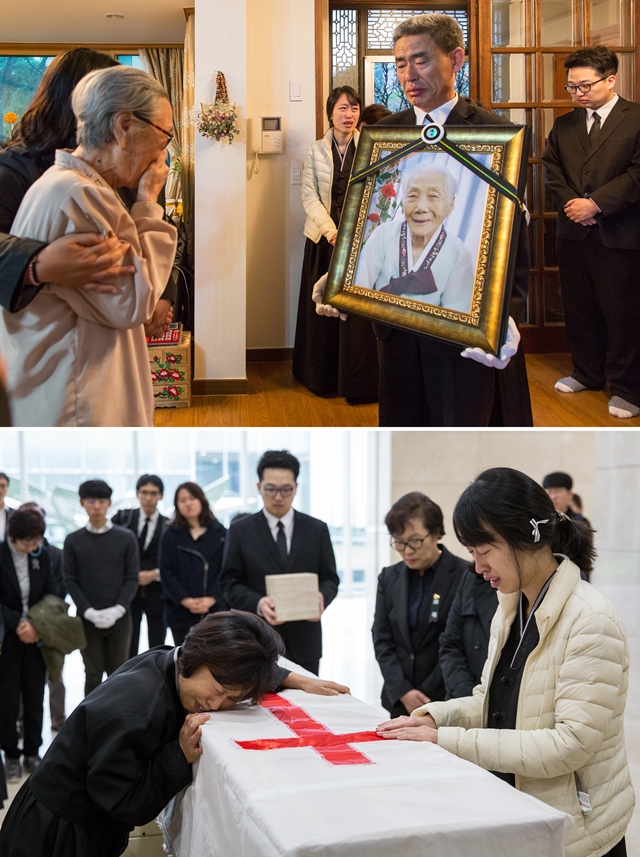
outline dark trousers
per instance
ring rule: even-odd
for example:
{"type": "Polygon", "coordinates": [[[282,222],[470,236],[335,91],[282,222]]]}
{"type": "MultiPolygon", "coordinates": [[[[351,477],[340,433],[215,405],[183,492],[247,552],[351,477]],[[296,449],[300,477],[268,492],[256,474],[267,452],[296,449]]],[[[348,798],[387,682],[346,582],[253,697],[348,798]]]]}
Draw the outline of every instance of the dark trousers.
{"type": "Polygon", "coordinates": [[[164,645],[166,630],[163,617],[162,589],[160,582],[153,582],[145,586],[140,586],[130,606],[132,621],[132,633],[129,657],[138,655],[141,619],[143,612],[146,616],[148,629],[149,648],[164,645]]]}
{"type": "Polygon", "coordinates": [[[524,357],[521,349],[505,370],[496,370],[460,356],[462,346],[452,346],[429,337],[376,325],[380,370],[379,393],[379,425],[386,427],[459,427],[501,425],[522,426],[532,425],[531,410],[524,357]],[[507,385],[509,400],[501,403],[502,417],[497,418],[495,407],[499,398],[498,380],[514,382],[507,385]],[[498,379],[498,372],[509,373],[509,378],[498,379]]]}
{"type": "Polygon", "coordinates": [[[109,676],[120,666],[128,660],[131,635],[131,617],[128,612],[109,629],[97,629],[89,620],[83,619],[83,623],[88,645],[82,652],[85,669],[85,696],[101,684],[104,671],[109,676]]]}
{"type": "Polygon", "coordinates": [[[409,716],[409,712],[402,703],[399,701],[392,705],[383,705],[388,711],[391,719],[393,719],[402,716],[409,716]]]}
{"type": "Polygon", "coordinates": [[[190,629],[188,628],[176,628],[172,626],[170,629],[173,637],[175,646],[181,646],[183,643],[186,636],[190,629]]]}
{"type": "Polygon", "coordinates": [[[623,837],[610,851],[606,853],[603,857],[627,857],[627,852],[625,838],[623,837]]]}
{"type": "Polygon", "coordinates": [[[609,382],[611,394],[640,407],[640,336],[638,330],[640,315],[640,289],[637,282],[640,272],[640,250],[609,248],[602,244],[597,227],[591,227],[587,239],[580,241],[557,239],[557,254],[560,276],[566,331],[574,367],[572,376],[589,389],[600,390],[609,382]]]}
{"type": "Polygon", "coordinates": [[[23,701],[23,713],[24,731],[23,754],[27,756],[36,756],[42,743],[43,703],[46,669],[40,648],[34,644],[24,644],[14,632],[7,632],[0,658],[0,744],[8,759],[19,759],[17,723],[21,696],[23,701]]]}
{"type": "Polygon", "coordinates": [[[61,676],[57,681],[53,682],[48,678],[47,683],[49,691],[49,701],[51,724],[53,728],[60,729],[64,725],[65,719],[65,699],[66,693],[62,678],[61,676]]]}

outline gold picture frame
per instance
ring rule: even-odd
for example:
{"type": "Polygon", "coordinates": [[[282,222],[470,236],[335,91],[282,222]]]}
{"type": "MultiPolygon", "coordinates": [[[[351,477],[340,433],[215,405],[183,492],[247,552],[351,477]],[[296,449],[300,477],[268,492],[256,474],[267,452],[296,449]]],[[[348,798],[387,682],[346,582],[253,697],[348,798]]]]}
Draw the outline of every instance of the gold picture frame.
{"type": "Polygon", "coordinates": [[[346,313],[355,313],[369,319],[469,347],[479,347],[490,353],[498,353],[506,335],[517,242],[524,209],[517,201],[524,198],[530,130],[524,126],[506,125],[445,127],[445,138],[433,144],[426,144],[422,126],[365,126],[362,130],[327,281],[324,301],[346,313]],[[413,150],[364,178],[357,175],[413,143],[413,150]],[[437,201],[416,206],[419,182],[438,186],[429,198],[437,201]],[[492,185],[481,176],[482,172],[497,179],[492,185]],[[481,170],[468,169],[469,156],[481,170]],[[419,278],[401,279],[418,271],[419,278]],[[439,186],[443,197],[437,207],[439,186]],[[435,226],[432,238],[424,237],[435,226]],[[405,194],[408,217],[404,216],[405,194]],[[424,292],[426,278],[430,292],[424,292]],[[408,264],[417,266],[408,272],[408,264]]]}

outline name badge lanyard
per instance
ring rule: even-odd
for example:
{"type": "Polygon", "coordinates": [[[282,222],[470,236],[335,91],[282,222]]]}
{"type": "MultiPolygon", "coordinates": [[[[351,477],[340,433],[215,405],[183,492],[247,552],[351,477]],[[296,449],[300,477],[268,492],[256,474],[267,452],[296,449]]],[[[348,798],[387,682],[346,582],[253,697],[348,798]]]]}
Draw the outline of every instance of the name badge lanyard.
{"type": "Polygon", "coordinates": [[[518,658],[519,654],[535,613],[545,596],[550,586],[555,573],[553,573],[543,586],[532,607],[526,622],[524,622],[523,599],[522,592],[520,597],[519,608],[520,638],[518,645],[511,662],[510,669],[520,669],[526,658],[526,653],[524,657],[518,658]]]}
{"type": "Polygon", "coordinates": [[[487,168],[474,158],[463,151],[455,144],[446,139],[446,130],[443,126],[436,123],[431,123],[423,126],[420,138],[382,159],[352,175],[349,184],[358,182],[382,170],[412,153],[436,144],[464,166],[514,203],[522,211],[526,210],[524,204],[519,197],[515,187],[492,170],[487,168]]]}

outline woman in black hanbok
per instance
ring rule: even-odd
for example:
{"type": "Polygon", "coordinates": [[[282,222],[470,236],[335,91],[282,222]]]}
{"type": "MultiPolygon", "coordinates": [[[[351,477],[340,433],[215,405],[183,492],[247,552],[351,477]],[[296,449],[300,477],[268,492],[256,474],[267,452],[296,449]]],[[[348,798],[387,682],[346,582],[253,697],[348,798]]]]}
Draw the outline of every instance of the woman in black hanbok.
{"type": "Polygon", "coordinates": [[[294,377],[317,395],[324,397],[344,396],[351,405],[377,401],[378,373],[376,342],[371,322],[350,314],[345,321],[319,316],[312,298],[313,286],[320,277],[328,272],[359,136],[357,129],[362,102],[355,90],[347,85],[333,89],[327,101],[326,109],[330,127],[324,137],[311,145],[306,155],[303,178],[302,199],[307,216],[304,232],[306,239],[295,338],[293,365],[294,377]]]}

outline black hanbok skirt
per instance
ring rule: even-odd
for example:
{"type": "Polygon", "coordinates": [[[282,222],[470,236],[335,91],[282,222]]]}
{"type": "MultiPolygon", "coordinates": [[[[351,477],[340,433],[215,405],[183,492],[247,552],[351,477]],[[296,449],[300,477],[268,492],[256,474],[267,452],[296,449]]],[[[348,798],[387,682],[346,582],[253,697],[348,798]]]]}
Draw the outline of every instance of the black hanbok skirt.
{"type": "Polygon", "coordinates": [[[349,315],[346,321],[317,315],[312,296],[313,285],[329,269],[333,248],[323,236],[317,244],[310,240],[306,239],[297,317],[293,362],[293,376],[317,396],[326,397],[343,396],[352,404],[377,401],[378,391],[378,362],[375,336],[371,322],[354,315],[349,315]]]}
{"type": "Polygon", "coordinates": [[[0,832],[0,857],[119,857],[127,848],[129,836],[116,821],[108,829],[102,826],[89,829],[65,820],[49,811],[32,793],[27,779],[10,806],[0,832]]]}

